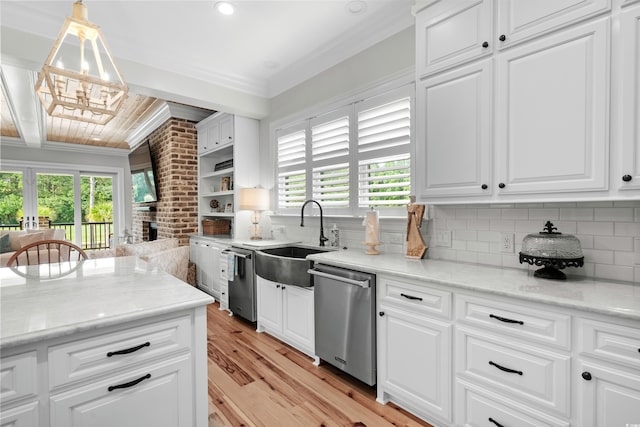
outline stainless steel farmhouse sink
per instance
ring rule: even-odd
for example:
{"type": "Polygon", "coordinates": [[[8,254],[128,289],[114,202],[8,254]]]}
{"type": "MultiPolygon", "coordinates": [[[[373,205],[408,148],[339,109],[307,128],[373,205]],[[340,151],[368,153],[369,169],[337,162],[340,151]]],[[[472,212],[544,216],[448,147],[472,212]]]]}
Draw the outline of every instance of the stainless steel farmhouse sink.
{"type": "Polygon", "coordinates": [[[307,272],[312,266],[313,262],[305,259],[307,255],[325,252],[329,251],[330,249],[313,248],[295,245],[290,245],[282,247],[265,249],[256,251],[256,275],[268,280],[284,284],[303,287],[308,287],[313,286],[311,275],[307,272]]]}

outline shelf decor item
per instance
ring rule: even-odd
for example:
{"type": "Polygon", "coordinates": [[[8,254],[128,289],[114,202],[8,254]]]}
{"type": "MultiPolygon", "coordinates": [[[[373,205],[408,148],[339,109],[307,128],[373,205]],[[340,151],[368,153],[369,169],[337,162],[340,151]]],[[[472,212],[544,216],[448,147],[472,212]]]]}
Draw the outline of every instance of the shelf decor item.
{"type": "Polygon", "coordinates": [[[81,0],[73,3],[72,16],[67,18],[42,68],[35,89],[46,111],[49,116],[63,118],[100,125],[106,124],[118,113],[127,97],[128,89],[112,57],[99,26],[88,21],[88,10],[81,0]],[[84,51],[91,51],[90,55],[84,51]]]}
{"type": "Polygon", "coordinates": [[[262,240],[261,233],[259,224],[261,212],[269,209],[269,190],[267,189],[255,187],[256,188],[241,188],[239,192],[239,210],[249,210],[253,211],[252,218],[251,217],[252,227],[251,240],[262,240]]]}
{"type": "Polygon", "coordinates": [[[225,176],[221,177],[220,187],[220,191],[230,191],[231,189],[231,177],[229,176],[225,176]]]}
{"type": "Polygon", "coordinates": [[[216,164],[215,163],[214,170],[214,171],[218,171],[228,169],[233,167],[233,159],[229,159],[216,164]]]}
{"type": "Polygon", "coordinates": [[[528,234],[523,240],[521,253],[520,251],[519,256],[520,264],[525,262],[531,265],[542,266],[544,267],[534,272],[535,277],[557,280],[566,280],[566,275],[559,270],[568,267],[582,267],[584,263],[584,257],[581,248],[580,242],[575,236],[569,235],[562,235],[550,221],[547,221],[543,231],[536,234],[528,234]]]}

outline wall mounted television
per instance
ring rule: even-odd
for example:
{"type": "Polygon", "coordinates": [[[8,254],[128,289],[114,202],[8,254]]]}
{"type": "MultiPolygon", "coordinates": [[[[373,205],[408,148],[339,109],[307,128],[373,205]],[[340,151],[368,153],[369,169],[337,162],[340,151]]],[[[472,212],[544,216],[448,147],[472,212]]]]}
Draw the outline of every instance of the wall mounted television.
{"type": "Polygon", "coordinates": [[[148,141],[139,145],[134,150],[130,152],[128,157],[131,172],[133,201],[135,203],[139,203],[158,202],[158,197],[156,176],[154,172],[154,160],[151,155],[150,147],[148,141]]]}

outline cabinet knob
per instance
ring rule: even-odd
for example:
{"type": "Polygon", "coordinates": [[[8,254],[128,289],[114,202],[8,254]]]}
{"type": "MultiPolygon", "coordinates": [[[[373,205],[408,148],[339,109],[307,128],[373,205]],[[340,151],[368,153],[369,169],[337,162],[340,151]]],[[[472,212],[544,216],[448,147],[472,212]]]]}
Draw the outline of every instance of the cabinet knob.
{"type": "Polygon", "coordinates": [[[276,285],[276,288],[280,288],[280,285],[276,285]]]}
{"type": "Polygon", "coordinates": [[[503,183],[499,183],[498,187],[502,189],[506,187],[507,186],[503,183]]]}
{"type": "Polygon", "coordinates": [[[628,174],[625,174],[622,178],[623,181],[626,182],[630,182],[632,180],[632,176],[628,174]]]}
{"type": "Polygon", "coordinates": [[[584,380],[590,381],[592,379],[592,375],[588,372],[586,371],[581,374],[581,375],[584,380]]]}
{"type": "Polygon", "coordinates": [[[481,187],[484,191],[485,190],[488,188],[487,184],[482,184],[481,187]]]}
{"type": "Polygon", "coordinates": [[[486,41],[482,43],[482,47],[484,48],[488,48],[489,47],[489,43],[486,41]]]}
{"type": "Polygon", "coordinates": [[[381,311],[380,310],[379,315],[381,317],[385,315],[385,312],[381,311]]]}
{"type": "Polygon", "coordinates": [[[504,35],[500,35],[499,38],[499,40],[503,42],[506,40],[506,35],[502,34],[504,35]]]}

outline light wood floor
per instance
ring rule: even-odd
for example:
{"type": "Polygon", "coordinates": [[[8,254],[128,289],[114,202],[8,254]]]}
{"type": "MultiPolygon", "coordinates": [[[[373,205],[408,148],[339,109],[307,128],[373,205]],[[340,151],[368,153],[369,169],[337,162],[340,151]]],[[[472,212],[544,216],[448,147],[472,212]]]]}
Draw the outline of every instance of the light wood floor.
{"type": "Polygon", "coordinates": [[[252,426],[278,427],[343,426],[378,427],[387,426],[431,426],[392,404],[382,405],[375,401],[375,387],[368,387],[327,364],[317,367],[312,364],[312,359],[267,334],[257,334],[255,326],[237,317],[229,317],[227,312],[220,311],[218,303],[208,305],[208,345],[209,427],[252,426]]]}

